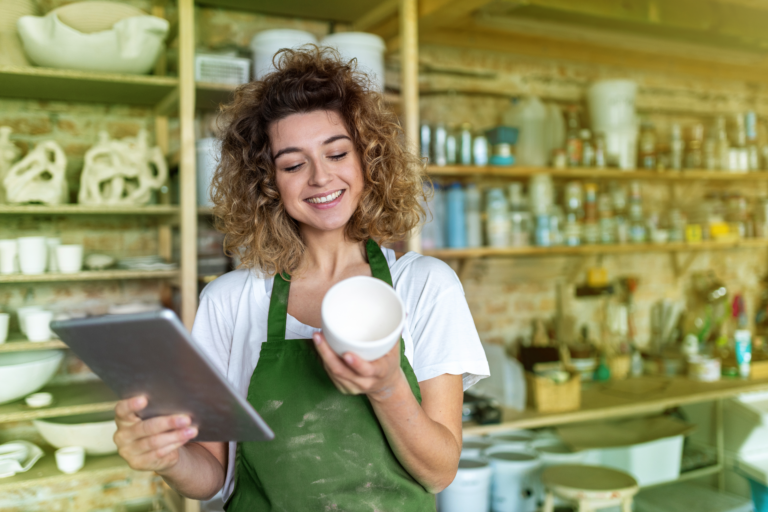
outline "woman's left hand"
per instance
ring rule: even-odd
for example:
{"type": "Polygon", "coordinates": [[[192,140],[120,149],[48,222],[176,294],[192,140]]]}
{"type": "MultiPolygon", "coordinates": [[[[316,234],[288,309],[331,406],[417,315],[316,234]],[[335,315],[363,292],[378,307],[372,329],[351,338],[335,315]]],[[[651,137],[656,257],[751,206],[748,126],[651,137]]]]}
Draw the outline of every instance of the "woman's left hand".
{"type": "Polygon", "coordinates": [[[390,351],[380,358],[373,361],[367,361],[350,352],[345,353],[343,357],[336,354],[328,344],[322,333],[314,333],[313,338],[327,373],[338,389],[345,394],[365,394],[370,397],[385,398],[392,393],[398,383],[405,378],[400,366],[400,340],[396,343],[390,351]]]}

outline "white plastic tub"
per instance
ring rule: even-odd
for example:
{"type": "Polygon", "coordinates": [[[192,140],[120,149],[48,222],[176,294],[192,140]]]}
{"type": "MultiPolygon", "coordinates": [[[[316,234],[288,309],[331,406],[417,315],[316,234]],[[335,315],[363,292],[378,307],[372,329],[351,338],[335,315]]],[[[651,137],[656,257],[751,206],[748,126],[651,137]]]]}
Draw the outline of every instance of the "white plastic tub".
{"type": "Polygon", "coordinates": [[[344,60],[357,59],[358,70],[367,73],[377,91],[383,92],[385,83],[384,66],[384,54],[386,47],[382,38],[376,35],[362,32],[346,32],[333,34],[323,38],[320,45],[336,48],[344,60]]]}
{"type": "Polygon", "coordinates": [[[768,450],[768,391],[741,395],[725,401],[723,419],[724,417],[725,445],[726,451],[742,455],[749,455],[755,452],[768,450]]]}
{"type": "Polygon", "coordinates": [[[493,469],[491,496],[492,502],[492,511],[497,512],[534,512],[537,508],[537,501],[535,492],[536,478],[541,462],[537,452],[518,450],[510,446],[499,445],[488,449],[484,452],[493,469]]]}
{"type": "Polygon", "coordinates": [[[602,465],[625,471],[633,476],[638,482],[640,486],[644,486],[676,480],[680,474],[684,435],[679,435],[624,447],[608,448],[600,448],[600,461],[602,465]]]}
{"type": "Polygon", "coordinates": [[[272,63],[272,59],[277,52],[282,49],[297,49],[307,44],[317,44],[317,38],[311,33],[299,30],[285,29],[274,29],[260,32],[254,36],[250,46],[253,52],[253,68],[254,78],[258,80],[275,69],[272,63]]]}
{"type": "Polygon", "coordinates": [[[468,458],[462,457],[459,463],[459,468],[456,476],[451,484],[437,495],[437,503],[439,512],[488,512],[490,504],[490,490],[492,470],[489,461],[476,458],[468,458]]]}

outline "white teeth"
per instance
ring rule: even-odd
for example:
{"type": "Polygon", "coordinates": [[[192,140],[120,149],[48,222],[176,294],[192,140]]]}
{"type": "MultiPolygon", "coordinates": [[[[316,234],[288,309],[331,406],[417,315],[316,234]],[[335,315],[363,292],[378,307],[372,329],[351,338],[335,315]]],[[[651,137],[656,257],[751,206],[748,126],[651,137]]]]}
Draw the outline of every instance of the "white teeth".
{"type": "Polygon", "coordinates": [[[340,196],[343,190],[339,190],[328,195],[327,196],[311,198],[307,199],[308,202],[315,204],[320,204],[329,202],[334,200],[340,196]]]}

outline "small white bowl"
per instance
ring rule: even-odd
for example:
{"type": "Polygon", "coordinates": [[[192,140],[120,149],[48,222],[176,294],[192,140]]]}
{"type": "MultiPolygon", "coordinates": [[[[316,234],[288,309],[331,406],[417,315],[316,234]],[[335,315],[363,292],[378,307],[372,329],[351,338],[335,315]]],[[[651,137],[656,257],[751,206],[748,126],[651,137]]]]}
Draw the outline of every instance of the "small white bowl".
{"type": "Polygon", "coordinates": [[[35,393],[28,396],[25,399],[26,404],[30,407],[35,408],[45,407],[51,405],[53,401],[53,394],[46,392],[38,392],[40,393],[35,393]]]}
{"type": "Polygon", "coordinates": [[[397,343],[404,327],[406,315],[404,304],[393,288],[383,281],[372,277],[356,276],[339,282],[326,293],[321,306],[322,330],[330,346],[337,354],[342,355],[347,352],[352,352],[369,361],[382,357],[397,343]]]}
{"type": "Polygon", "coordinates": [[[85,456],[85,451],[82,447],[76,446],[71,446],[57,449],[55,453],[56,464],[59,470],[67,474],[73,474],[80,470],[84,466],[85,456]]]}

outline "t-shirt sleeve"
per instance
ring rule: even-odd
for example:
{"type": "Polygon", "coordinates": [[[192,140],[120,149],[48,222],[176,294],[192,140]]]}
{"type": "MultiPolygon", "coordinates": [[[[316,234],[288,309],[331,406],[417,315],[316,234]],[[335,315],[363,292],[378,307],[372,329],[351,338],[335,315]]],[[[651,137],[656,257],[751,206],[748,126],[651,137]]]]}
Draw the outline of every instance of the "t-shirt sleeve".
{"type": "Polygon", "coordinates": [[[216,299],[204,290],[200,297],[200,302],[193,326],[192,337],[198,347],[222,376],[227,376],[232,345],[233,333],[233,324],[216,304],[216,299]]]}
{"type": "Polygon", "coordinates": [[[445,374],[462,375],[464,391],[490,374],[488,363],[460,282],[454,271],[443,262],[432,258],[421,257],[419,264],[410,277],[412,283],[417,285],[409,294],[416,305],[412,308],[413,321],[409,322],[409,327],[414,343],[414,372],[419,382],[445,374]]]}

